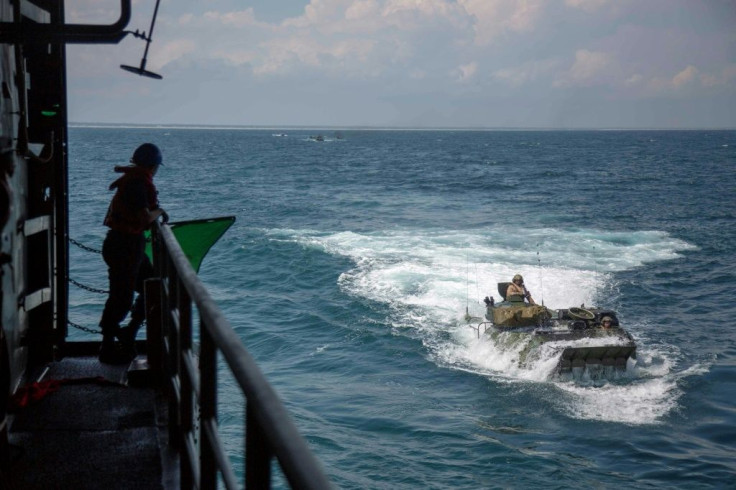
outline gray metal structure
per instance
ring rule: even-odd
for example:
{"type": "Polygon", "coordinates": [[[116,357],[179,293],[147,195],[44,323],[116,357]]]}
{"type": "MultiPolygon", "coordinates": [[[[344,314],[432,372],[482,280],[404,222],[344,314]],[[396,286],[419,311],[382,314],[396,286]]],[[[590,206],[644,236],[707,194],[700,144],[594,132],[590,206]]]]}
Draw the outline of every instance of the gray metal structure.
{"type": "MultiPolygon", "coordinates": [[[[2,293],[0,336],[0,487],[6,484],[12,462],[7,434],[13,431],[12,417],[7,414],[9,400],[34,373],[59,371],[66,366],[84,365],[93,373],[97,346],[67,341],[68,278],[68,161],[65,44],[70,43],[117,43],[130,33],[149,42],[151,37],[125,31],[131,12],[131,0],[120,0],[120,19],[111,25],[74,25],[64,23],[64,0],[0,0],[0,206],[0,286],[2,293]],[[79,363],[67,362],[81,355],[79,363]]],[[[271,487],[272,462],[276,459],[290,487],[310,489],[330,488],[330,482],[273,390],[192,269],[168,226],[155,224],[154,265],[160,275],[146,285],[148,325],[147,351],[150,373],[168,400],[168,445],[178,453],[181,473],[178,481],[181,488],[265,488],[271,487]],[[223,358],[243,394],[245,455],[227,454],[219,437],[217,420],[218,356],[223,358]],[[244,482],[239,482],[232,469],[231,458],[244,457],[244,482]],[[199,358],[192,349],[197,327],[192,317],[193,305],[199,313],[199,358]]],[[[39,420],[56,410],[27,412],[21,418],[26,435],[36,434],[40,422],[53,424],[54,418],[39,420]]],[[[65,392],[65,422],[85,414],[74,412],[75,402],[65,392]]],[[[44,445],[48,437],[27,436],[25,444],[44,445]]],[[[92,475],[88,476],[93,485],[99,482],[92,475]]]]}

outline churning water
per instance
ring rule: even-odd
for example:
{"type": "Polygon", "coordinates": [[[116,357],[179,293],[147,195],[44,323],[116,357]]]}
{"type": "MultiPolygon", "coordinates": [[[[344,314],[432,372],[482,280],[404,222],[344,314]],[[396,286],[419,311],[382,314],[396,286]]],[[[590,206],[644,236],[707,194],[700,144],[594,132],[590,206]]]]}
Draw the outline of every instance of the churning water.
{"type": "MultiPolygon", "coordinates": [[[[124,164],[137,144],[151,140],[163,149],[165,165],[156,177],[162,203],[174,221],[233,214],[238,220],[205,259],[200,275],[280,395],[334,483],[341,488],[383,488],[734,487],[736,438],[736,351],[733,338],[736,235],[736,131],[342,131],[340,138],[324,130],[325,142],[308,138],[317,130],[77,127],[70,134],[71,237],[94,247],[101,243],[113,164],[124,164]],[[483,299],[519,272],[537,300],[554,309],[585,304],[613,308],[638,345],[637,360],[621,372],[558,376],[554,370],[562,345],[550,345],[527,363],[519,363],[525,339],[479,335],[462,317],[484,315],[483,299]]],[[[230,379],[223,374],[220,422],[229,448],[240,448],[243,403],[230,379]]],[[[105,299],[83,290],[71,291],[70,319],[95,328],[105,299]]],[[[71,278],[105,288],[104,263],[84,251],[72,249],[71,278]]],[[[74,331],[73,339],[90,335],[74,331]]]]}

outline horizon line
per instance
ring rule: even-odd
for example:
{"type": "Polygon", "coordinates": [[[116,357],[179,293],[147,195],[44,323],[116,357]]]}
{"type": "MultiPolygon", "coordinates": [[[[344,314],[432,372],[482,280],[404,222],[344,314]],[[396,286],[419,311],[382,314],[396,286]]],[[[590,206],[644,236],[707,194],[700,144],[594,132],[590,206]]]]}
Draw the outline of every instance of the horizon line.
{"type": "Polygon", "coordinates": [[[401,126],[351,125],[340,126],[336,125],[257,125],[235,124],[207,124],[185,123],[119,123],[97,122],[68,122],[68,127],[89,128],[128,128],[171,129],[252,130],[327,130],[331,131],[350,130],[377,131],[514,131],[734,131],[736,127],[722,127],[718,126],[708,127],[618,127],[614,126],[586,127],[518,126],[429,126],[423,127],[401,126]]]}

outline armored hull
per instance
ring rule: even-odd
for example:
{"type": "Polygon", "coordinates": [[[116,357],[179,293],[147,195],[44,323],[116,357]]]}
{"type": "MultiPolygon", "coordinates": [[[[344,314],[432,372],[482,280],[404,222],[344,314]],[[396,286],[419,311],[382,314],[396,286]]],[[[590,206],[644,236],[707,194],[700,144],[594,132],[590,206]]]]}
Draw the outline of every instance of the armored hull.
{"type": "Polygon", "coordinates": [[[544,344],[554,344],[561,349],[557,366],[558,372],[570,372],[573,368],[594,365],[612,366],[619,369],[625,369],[629,359],[636,357],[636,345],[630,334],[619,325],[616,312],[607,309],[593,308],[575,308],[552,310],[536,305],[504,301],[487,307],[485,331],[495,335],[509,331],[529,338],[520,359],[523,363],[538,349],[544,344]],[[600,320],[608,316],[612,321],[610,327],[603,327],[600,320]]]}
{"type": "MultiPolygon", "coordinates": [[[[521,301],[504,301],[496,304],[492,299],[486,298],[486,321],[477,326],[479,335],[482,327],[485,333],[497,338],[505,333],[526,341],[520,356],[520,363],[528,362],[543,346],[554,347],[559,354],[557,369],[560,373],[569,372],[574,368],[595,365],[609,366],[619,369],[625,369],[629,359],[636,359],[636,345],[630,334],[621,327],[616,312],[609,309],[577,307],[555,310],[521,301]],[[610,321],[610,325],[601,322],[604,318],[610,321]]],[[[501,283],[498,291],[505,291],[504,287],[505,283],[501,283]]]]}

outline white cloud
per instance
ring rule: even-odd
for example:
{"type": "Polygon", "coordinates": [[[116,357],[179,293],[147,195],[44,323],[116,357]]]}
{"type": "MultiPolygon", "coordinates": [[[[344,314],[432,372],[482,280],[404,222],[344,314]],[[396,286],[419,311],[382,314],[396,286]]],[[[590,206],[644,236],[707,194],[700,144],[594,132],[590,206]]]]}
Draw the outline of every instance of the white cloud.
{"type": "Polygon", "coordinates": [[[568,7],[580,9],[589,12],[593,12],[600,9],[608,4],[610,4],[610,0],[565,0],[565,3],[568,7]]]}
{"type": "MultiPolygon", "coordinates": [[[[401,107],[411,110],[436,103],[425,94],[447,94],[448,107],[458,102],[452,98],[462,92],[465,101],[492,97],[517,97],[521,105],[534,98],[551,101],[560,96],[559,89],[585,88],[586,95],[614,101],[646,100],[665,95],[684,100],[705,96],[732,100],[736,95],[736,63],[733,56],[732,21],[714,6],[686,0],[649,0],[646,7],[630,0],[303,0],[301,13],[285,20],[266,22],[260,16],[282,11],[280,4],[253,3],[254,7],[225,8],[235,2],[182,0],[162,4],[149,56],[149,68],[164,75],[164,83],[173,82],[176,73],[178,86],[198,87],[211,83],[213,74],[231,87],[249,86],[254,98],[276,85],[299,93],[307,84],[328,91],[350,91],[359,86],[368,114],[375,108],[368,100],[412,101],[401,107]],[[680,22],[686,16],[691,22],[680,22]]],[[[130,36],[118,46],[75,46],[68,49],[70,87],[75,84],[90,88],[94,83],[113,87],[120,79],[119,63],[136,64],[145,45],[130,36]]],[[[108,23],[115,17],[104,0],[71,0],[66,17],[74,22],[93,21],[108,23]]],[[[149,27],[152,5],[142,0],[135,0],[131,30],[149,27]]],[[[221,87],[207,95],[214,99],[235,100],[238,96],[221,87]]],[[[566,89],[564,97],[576,99],[579,91],[566,89]]],[[[149,83],[129,77],[124,83],[149,83]]],[[[95,104],[84,101],[84,108],[96,109],[95,104]]],[[[409,121],[416,115],[400,116],[409,121]]]]}
{"type": "Polygon", "coordinates": [[[456,12],[456,6],[452,3],[445,0],[386,0],[382,13],[383,17],[387,17],[404,14],[419,15],[426,17],[442,17],[451,18],[456,12]]]}
{"type": "Polygon", "coordinates": [[[551,60],[531,61],[515,67],[510,67],[497,70],[493,73],[493,78],[515,87],[519,87],[545,78],[550,78],[559,65],[558,60],[550,59],[551,60]]]}
{"type": "Polygon", "coordinates": [[[209,20],[217,22],[227,26],[238,28],[248,27],[257,23],[254,14],[252,7],[242,11],[238,11],[222,13],[211,11],[205,13],[204,17],[209,20]]]}
{"type": "Polygon", "coordinates": [[[671,77],[652,77],[648,82],[647,87],[651,95],[673,94],[678,93],[682,94],[696,92],[701,89],[730,88],[732,92],[736,91],[734,84],[736,81],[736,63],[722,68],[719,73],[709,73],[703,72],[693,65],[689,65],[671,77]]]}
{"type": "Polygon", "coordinates": [[[157,48],[151,55],[151,59],[154,68],[158,69],[185,56],[195,51],[195,43],[190,40],[175,40],[164,44],[163,46],[157,46],[157,48]]]}
{"type": "Polygon", "coordinates": [[[459,5],[463,7],[467,13],[476,19],[474,27],[476,44],[483,46],[489,44],[502,34],[508,31],[515,33],[532,32],[543,12],[545,4],[542,0],[458,0],[459,5]]]}
{"type": "Polygon", "coordinates": [[[380,70],[366,63],[374,50],[374,44],[372,40],[356,39],[348,39],[325,45],[313,39],[302,37],[274,39],[263,46],[266,51],[267,55],[251,56],[243,60],[252,64],[254,74],[261,76],[275,74],[285,74],[301,66],[330,71],[338,70],[340,76],[351,77],[360,74],[367,77],[375,77],[380,70]]]}
{"type": "Polygon", "coordinates": [[[212,56],[217,59],[225,60],[228,64],[236,66],[252,63],[253,61],[257,59],[257,54],[251,51],[244,51],[231,50],[227,51],[216,51],[212,53],[212,56]]]}
{"type": "Polygon", "coordinates": [[[561,75],[554,85],[559,87],[576,86],[586,87],[596,85],[605,85],[614,83],[618,77],[616,73],[612,58],[608,53],[591,51],[585,49],[581,49],[575,52],[575,61],[570,69],[561,75]]]}
{"type": "MultiPolygon", "coordinates": [[[[221,38],[229,31],[228,41],[214,43],[210,38],[202,50],[202,56],[206,56],[208,50],[216,52],[216,56],[231,63],[248,62],[253,68],[253,73],[261,76],[294,72],[301,67],[319,69],[326,76],[343,74],[351,77],[361,75],[370,78],[399,64],[406,65],[414,58],[428,57],[432,44],[454,54],[454,46],[458,38],[467,39],[470,28],[470,18],[464,10],[451,0],[311,0],[300,16],[289,18],[277,25],[259,25],[252,9],[236,13],[223,13],[207,12],[203,20],[222,26],[217,32],[212,31],[212,38],[221,38]],[[252,31],[254,27],[259,28],[257,45],[247,50],[234,41],[241,26],[252,31]]],[[[454,63],[445,52],[443,69],[449,69],[454,63]]],[[[429,73],[425,67],[416,66],[422,73],[429,73]]],[[[200,29],[212,28],[205,25],[200,29]]]]}
{"type": "Polygon", "coordinates": [[[383,7],[380,12],[380,22],[381,28],[389,28],[404,32],[416,32],[429,33],[433,31],[447,31],[451,32],[461,30],[469,25],[469,19],[465,11],[454,2],[447,0],[385,0],[383,7]]]}
{"type": "Polygon", "coordinates": [[[735,91],[736,89],[733,85],[736,80],[736,64],[730,64],[721,68],[720,73],[714,74],[703,73],[700,77],[701,83],[706,87],[732,86],[735,91]]]}
{"type": "Polygon", "coordinates": [[[328,25],[333,22],[340,22],[344,17],[344,11],[349,2],[346,0],[311,0],[309,4],[305,7],[304,12],[301,16],[287,19],[281,24],[286,27],[306,28],[312,26],[328,25]]]}
{"type": "Polygon", "coordinates": [[[624,84],[629,87],[634,87],[639,85],[643,82],[644,78],[641,74],[636,73],[636,74],[631,75],[630,77],[625,80],[624,84]]]}
{"type": "Polygon", "coordinates": [[[380,12],[379,6],[377,0],[357,0],[345,10],[345,18],[350,21],[359,21],[378,16],[380,12]]]}
{"type": "Polygon", "coordinates": [[[458,39],[464,39],[468,30],[473,30],[476,45],[486,45],[505,32],[519,33],[532,31],[541,17],[546,3],[542,0],[354,0],[312,0],[301,16],[288,19],[281,23],[283,27],[314,30],[322,33],[373,34],[389,29],[396,29],[401,32],[444,30],[452,30],[458,39]]]}
{"type": "Polygon", "coordinates": [[[696,78],[698,74],[698,70],[694,66],[690,65],[673,77],[671,83],[675,89],[683,87],[693,83],[696,78]]]}
{"type": "Polygon", "coordinates": [[[466,82],[473,78],[477,72],[478,66],[477,62],[474,61],[467,64],[461,65],[457,68],[458,75],[457,80],[461,82],[466,82]]]}
{"type": "MultiPolygon", "coordinates": [[[[208,10],[200,13],[185,12],[172,19],[172,27],[181,26],[198,42],[185,48],[179,47],[178,56],[190,55],[194,59],[220,59],[231,65],[249,65],[253,73],[261,76],[294,73],[301,68],[319,69],[326,76],[339,76],[341,69],[349,78],[362,75],[369,79],[403,64],[407,73],[422,73],[423,77],[442,78],[447,71],[457,69],[457,80],[466,80],[476,76],[477,65],[468,64],[458,68],[454,60],[475,56],[471,50],[479,50],[504,32],[519,33],[532,31],[537,22],[544,2],[536,0],[310,0],[300,16],[289,18],[278,24],[268,24],[257,20],[257,12],[252,8],[235,11],[208,10]]],[[[162,65],[176,59],[177,51],[172,47],[169,53],[159,58],[162,65]]]]}
{"type": "Polygon", "coordinates": [[[194,15],[190,13],[185,13],[187,14],[181,15],[178,19],[178,24],[184,26],[191,23],[196,20],[195,16],[194,15]]]}
{"type": "Polygon", "coordinates": [[[319,66],[320,63],[319,58],[324,49],[319,43],[312,39],[306,38],[275,39],[268,43],[268,56],[260,59],[254,70],[257,74],[275,73],[283,70],[286,63],[291,60],[297,60],[302,64],[314,67],[319,66]]]}
{"type": "MultiPolygon", "coordinates": [[[[91,24],[110,24],[118,19],[120,14],[119,2],[109,2],[102,0],[67,0],[65,7],[65,15],[67,23],[91,24]]],[[[137,15],[139,9],[132,9],[132,16],[137,15]]],[[[146,14],[151,15],[152,11],[146,14]]]]}

